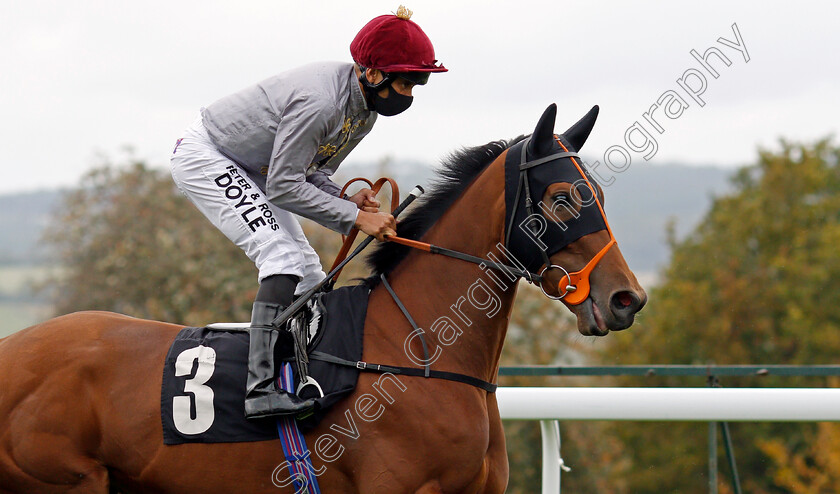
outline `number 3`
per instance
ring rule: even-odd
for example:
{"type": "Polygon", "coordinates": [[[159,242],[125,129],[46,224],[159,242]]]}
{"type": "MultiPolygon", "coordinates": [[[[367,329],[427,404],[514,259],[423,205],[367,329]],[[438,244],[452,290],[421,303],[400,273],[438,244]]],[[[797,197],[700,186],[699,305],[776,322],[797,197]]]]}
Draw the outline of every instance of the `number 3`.
{"type": "Polygon", "coordinates": [[[191,374],[194,361],[198,360],[198,366],[194,377],[186,380],[183,392],[192,393],[195,404],[195,419],[191,413],[191,398],[187,396],[177,396],[173,398],[173,419],[176,429],[183,434],[200,434],[208,430],[213,423],[215,414],[213,405],[214,393],[212,389],[204,384],[210,379],[214,371],[216,356],[215,349],[201,345],[185,350],[178,355],[175,364],[175,376],[179,377],[191,374]]]}

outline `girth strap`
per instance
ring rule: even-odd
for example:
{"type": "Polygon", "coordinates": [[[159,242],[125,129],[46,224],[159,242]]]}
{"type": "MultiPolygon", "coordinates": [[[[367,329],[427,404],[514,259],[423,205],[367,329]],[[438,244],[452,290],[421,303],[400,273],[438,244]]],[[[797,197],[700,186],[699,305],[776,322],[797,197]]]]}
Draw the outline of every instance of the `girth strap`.
{"type": "Polygon", "coordinates": [[[477,378],[457,373],[442,371],[431,370],[428,377],[423,369],[398,366],[389,366],[369,363],[362,361],[353,361],[342,359],[338,357],[317,351],[310,352],[310,359],[323,361],[350,367],[354,367],[362,371],[370,372],[389,373],[397,375],[401,375],[433,378],[446,380],[463,383],[477,387],[487,392],[492,393],[496,391],[498,385],[477,378]]]}

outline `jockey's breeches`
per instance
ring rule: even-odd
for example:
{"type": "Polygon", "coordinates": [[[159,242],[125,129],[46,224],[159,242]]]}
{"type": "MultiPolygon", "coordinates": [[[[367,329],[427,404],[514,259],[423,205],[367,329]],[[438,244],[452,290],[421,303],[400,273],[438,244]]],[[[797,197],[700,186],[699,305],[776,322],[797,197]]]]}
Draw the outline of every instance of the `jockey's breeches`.
{"type": "Polygon", "coordinates": [[[325,278],[318,256],[307,240],[297,219],[293,214],[277,207],[268,201],[264,193],[235,163],[219,152],[208,136],[199,116],[184,132],[171,157],[171,173],[178,188],[209,220],[217,228],[245,252],[256,265],[259,271],[259,280],[275,274],[297,275],[301,280],[296,289],[296,294],[303,293],[325,278]]]}

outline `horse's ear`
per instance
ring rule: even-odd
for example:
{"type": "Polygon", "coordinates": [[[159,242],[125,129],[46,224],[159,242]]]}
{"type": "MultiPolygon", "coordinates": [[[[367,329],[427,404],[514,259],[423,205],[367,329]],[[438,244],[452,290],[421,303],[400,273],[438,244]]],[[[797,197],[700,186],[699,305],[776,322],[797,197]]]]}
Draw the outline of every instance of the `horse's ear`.
{"type": "Polygon", "coordinates": [[[556,104],[552,103],[544,112],[539,120],[528,145],[528,151],[532,158],[544,156],[548,154],[553,149],[554,135],[554,127],[556,118],[557,108],[556,104]]]}
{"type": "Polygon", "coordinates": [[[586,141],[596,121],[599,111],[598,105],[595,105],[587,114],[569,128],[563,135],[568,142],[574,147],[575,151],[580,151],[583,145],[586,141]]]}

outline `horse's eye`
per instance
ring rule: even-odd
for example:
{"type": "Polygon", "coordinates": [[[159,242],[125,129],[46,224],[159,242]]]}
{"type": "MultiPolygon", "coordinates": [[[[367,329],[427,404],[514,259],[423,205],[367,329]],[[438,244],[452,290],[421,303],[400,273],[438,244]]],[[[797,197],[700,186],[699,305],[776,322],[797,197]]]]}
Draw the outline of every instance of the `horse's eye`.
{"type": "Polygon", "coordinates": [[[564,193],[557,193],[552,196],[552,201],[555,203],[561,202],[565,203],[569,203],[569,198],[568,194],[564,193]]]}

